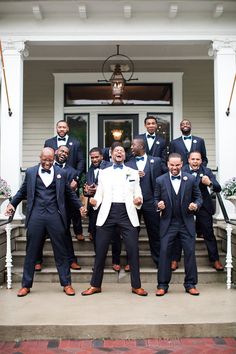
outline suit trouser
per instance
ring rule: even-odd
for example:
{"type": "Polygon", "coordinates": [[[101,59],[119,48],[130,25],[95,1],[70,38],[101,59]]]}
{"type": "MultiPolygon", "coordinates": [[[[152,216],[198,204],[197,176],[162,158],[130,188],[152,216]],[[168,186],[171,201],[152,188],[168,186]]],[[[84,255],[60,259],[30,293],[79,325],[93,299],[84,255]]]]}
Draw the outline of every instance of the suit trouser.
{"type": "MultiPolygon", "coordinates": [[[[120,264],[121,244],[120,232],[119,228],[116,228],[116,231],[113,232],[113,236],[111,241],[112,249],[112,263],[115,264],[120,264]]],[[[89,205],[88,214],[89,218],[89,222],[88,231],[92,234],[94,246],[94,251],[96,254],[96,233],[97,235],[96,223],[98,212],[100,210],[95,210],[90,206],[89,205]]]]}
{"type": "Polygon", "coordinates": [[[42,249],[43,244],[45,240],[45,234],[48,234],[51,240],[55,261],[56,266],[59,274],[60,284],[64,286],[71,284],[70,265],[69,266],[66,238],[67,237],[65,228],[61,218],[57,210],[53,215],[47,212],[43,214],[39,214],[37,211],[33,210],[28,223],[27,230],[27,238],[26,255],[24,264],[24,268],[22,282],[22,286],[28,288],[32,287],[34,274],[34,269],[38,254],[39,250],[42,249]]]}
{"type": "MultiPolygon", "coordinates": [[[[201,207],[196,217],[196,229],[200,231],[202,234],[207,248],[209,260],[212,262],[219,260],[219,256],[217,244],[213,228],[213,220],[212,215],[208,213],[206,209],[202,208],[201,207]]],[[[173,251],[172,260],[175,260],[179,262],[181,259],[182,248],[181,245],[181,241],[177,238],[175,242],[173,247],[173,251]]]]}
{"type": "MultiPolygon", "coordinates": [[[[67,252],[69,264],[70,264],[73,262],[77,262],[77,258],[75,255],[74,249],[71,232],[70,231],[70,219],[69,217],[67,221],[68,223],[67,228],[65,232],[66,233],[66,237],[65,239],[67,252]]],[[[42,264],[43,262],[43,252],[44,244],[46,240],[47,236],[45,234],[44,240],[40,248],[39,250],[38,248],[38,253],[36,261],[36,264],[42,264]]]]}
{"type": "Polygon", "coordinates": [[[141,215],[143,215],[144,220],[146,227],[149,240],[149,244],[152,258],[157,268],[158,268],[159,264],[160,246],[159,224],[160,222],[160,213],[157,213],[153,203],[153,201],[147,202],[144,201],[142,207],[139,211],[138,209],[139,220],[141,219],[141,215]]]}
{"type": "Polygon", "coordinates": [[[194,287],[197,283],[197,270],[195,252],[195,237],[189,234],[184,224],[180,221],[172,221],[168,229],[166,234],[161,237],[161,242],[160,257],[158,273],[158,288],[168,289],[168,286],[171,279],[171,268],[172,250],[175,239],[178,235],[180,238],[181,242],[184,252],[184,262],[185,272],[184,287],[187,289],[194,287]]]}
{"type": "Polygon", "coordinates": [[[132,225],[127,214],[125,203],[112,203],[110,211],[106,221],[103,226],[97,227],[96,242],[96,254],[94,268],[92,277],[91,282],[91,286],[97,287],[101,287],[106,257],[111,240],[116,229],[116,227],[119,227],[125,244],[129,263],[130,267],[131,285],[134,288],[140,288],[141,286],[139,266],[138,232],[138,229],[132,225]]]}

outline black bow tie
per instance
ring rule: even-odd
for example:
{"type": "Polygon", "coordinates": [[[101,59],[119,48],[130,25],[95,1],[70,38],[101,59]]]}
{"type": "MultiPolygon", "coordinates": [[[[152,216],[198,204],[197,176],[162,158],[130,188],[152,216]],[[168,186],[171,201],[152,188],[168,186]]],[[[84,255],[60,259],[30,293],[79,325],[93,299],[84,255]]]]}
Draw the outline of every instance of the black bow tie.
{"type": "Polygon", "coordinates": [[[61,138],[58,137],[58,141],[66,141],[66,138],[65,137],[61,138]]]}
{"type": "Polygon", "coordinates": [[[61,164],[57,162],[55,162],[55,165],[61,168],[63,168],[63,164],[61,164]]]}
{"type": "Polygon", "coordinates": [[[149,134],[148,133],[147,138],[150,138],[155,139],[155,135],[151,135],[149,134]]]}
{"type": "Polygon", "coordinates": [[[41,171],[41,173],[46,173],[51,174],[51,170],[49,170],[42,168],[41,171]]]}
{"type": "Polygon", "coordinates": [[[115,169],[119,168],[122,169],[123,169],[123,165],[121,164],[114,164],[113,167],[115,169]]]}
{"type": "Polygon", "coordinates": [[[199,170],[200,169],[196,170],[191,170],[190,173],[193,174],[197,174],[199,170]]]}
{"type": "Polygon", "coordinates": [[[184,140],[191,139],[193,137],[189,136],[184,136],[184,140]]]}
{"type": "Polygon", "coordinates": [[[140,157],[136,156],[138,157],[135,157],[136,161],[144,161],[144,156],[140,157]]]}
{"type": "Polygon", "coordinates": [[[176,180],[176,179],[180,180],[180,176],[171,176],[171,180],[176,180]]]}

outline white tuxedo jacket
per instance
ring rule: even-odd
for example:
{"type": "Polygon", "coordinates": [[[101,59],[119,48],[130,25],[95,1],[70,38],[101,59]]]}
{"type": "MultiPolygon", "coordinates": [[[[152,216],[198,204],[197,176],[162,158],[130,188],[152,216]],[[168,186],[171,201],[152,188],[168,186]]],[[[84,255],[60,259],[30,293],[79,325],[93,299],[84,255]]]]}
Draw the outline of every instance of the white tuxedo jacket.
{"type": "MultiPolygon", "coordinates": [[[[97,202],[96,206],[94,207],[95,211],[101,205],[98,215],[96,225],[101,227],[105,222],[108,216],[111,207],[112,199],[112,179],[111,175],[113,166],[104,169],[99,171],[98,185],[96,193],[94,198],[97,202]]],[[[139,182],[139,178],[138,171],[128,167],[124,166],[124,171],[126,175],[125,188],[125,204],[128,216],[133,226],[135,227],[139,226],[139,221],[136,209],[140,209],[141,207],[134,206],[133,199],[137,197],[141,197],[142,199],[142,194],[139,182]]]]}

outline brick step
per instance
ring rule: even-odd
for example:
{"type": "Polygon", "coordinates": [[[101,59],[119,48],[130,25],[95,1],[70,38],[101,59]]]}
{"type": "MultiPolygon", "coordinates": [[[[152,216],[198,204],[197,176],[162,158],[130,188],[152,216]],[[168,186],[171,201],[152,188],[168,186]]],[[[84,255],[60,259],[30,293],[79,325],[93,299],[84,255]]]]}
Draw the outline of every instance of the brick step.
{"type": "MultiPolygon", "coordinates": [[[[79,252],[75,252],[75,254],[78,259],[78,263],[81,265],[92,266],[94,262],[94,252],[87,251],[83,252],[81,251],[79,252]]],[[[140,259],[140,265],[143,267],[153,267],[154,265],[149,251],[142,251],[142,249],[139,253],[140,259]]],[[[15,251],[13,254],[13,261],[14,265],[19,266],[23,266],[25,255],[25,251],[15,251]]],[[[209,265],[208,255],[205,251],[197,251],[196,253],[197,265],[209,265]]],[[[43,251],[43,259],[45,266],[55,265],[53,251],[43,251]]],[[[109,250],[106,260],[106,265],[112,265],[112,254],[109,250]]],[[[126,264],[126,252],[122,251],[120,256],[121,264],[126,264]]],[[[220,252],[220,257],[222,262],[224,262],[224,254],[220,252]]]]}
{"type": "MultiPolygon", "coordinates": [[[[198,283],[201,284],[218,283],[222,283],[226,282],[226,271],[218,272],[214,270],[211,266],[198,266],[198,283]]],[[[130,283],[130,273],[127,273],[122,269],[120,273],[113,271],[111,267],[106,267],[104,271],[104,275],[103,280],[104,283],[130,283]]],[[[39,282],[58,283],[59,279],[57,271],[55,267],[44,267],[41,272],[35,272],[34,282],[39,282]]],[[[84,267],[79,271],[71,271],[72,277],[72,283],[90,283],[92,272],[92,267],[84,267]]],[[[148,283],[157,284],[157,271],[153,268],[145,268],[141,267],[140,271],[141,275],[141,279],[142,283],[148,283]]],[[[172,273],[171,284],[182,284],[184,280],[184,270],[182,266],[172,273]]],[[[21,282],[22,276],[22,267],[18,267],[14,266],[12,270],[12,277],[13,283],[21,282]]]]}
{"type": "MultiPolygon", "coordinates": [[[[75,252],[80,251],[93,251],[94,247],[93,246],[93,242],[89,240],[88,236],[86,234],[85,236],[85,241],[78,241],[74,236],[72,239],[75,252]]],[[[148,237],[146,236],[140,236],[139,239],[139,247],[140,251],[150,251],[148,237]]],[[[20,236],[22,237],[17,237],[16,242],[16,250],[21,251],[25,251],[26,247],[26,237],[24,236],[20,236]]],[[[200,238],[196,238],[196,251],[205,250],[206,250],[206,246],[204,240],[200,238]]],[[[47,239],[44,246],[44,251],[48,251],[52,250],[51,245],[51,243],[49,239],[47,239]]],[[[217,239],[218,248],[220,251],[221,247],[222,239],[217,239]]],[[[124,242],[122,242],[122,249],[125,250],[124,242]]]]}

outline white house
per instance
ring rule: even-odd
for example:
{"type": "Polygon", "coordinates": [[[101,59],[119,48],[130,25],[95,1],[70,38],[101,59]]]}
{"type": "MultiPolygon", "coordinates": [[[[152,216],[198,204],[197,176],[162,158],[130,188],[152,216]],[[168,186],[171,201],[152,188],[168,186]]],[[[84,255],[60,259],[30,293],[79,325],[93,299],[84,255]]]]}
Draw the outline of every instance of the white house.
{"type": "Polygon", "coordinates": [[[9,116],[4,78],[1,74],[0,149],[1,156],[0,167],[0,174],[11,185],[13,193],[17,191],[22,179],[21,170],[37,163],[39,153],[45,139],[55,134],[55,123],[60,119],[69,119],[76,132],[76,124],[82,124],[84,131],[84,146],[86,151],[93,146],[106,144],[106,137],[111,126],[124,131],[124,139],[130,139],[135,132],[143,132],[143,120],[148,113],[155,113],[166,126],[171,139],[179,136],[179,122],[183,117],[191,120],[194,134],[203,137],[206,143],[210,167],[218,170],[218,179],[222,183],[229,178],[236,175],[235,153],[236,149],[236,87],[232,97],[229,117],[226,113],[236,72],[236,1],[192,0],[177,0],[173,1],[155,0],[132,0],[128,1],[106,0],[95,0],[73,1],[68,0],[28,1],[4,1],[0,0],[0,37],[2,45],[9,99],[12,116],[9,116]],[[137,81],[127,82],[127,87],[134,82],[135,87],[158,87],[161,83],[170,90],[169,101],[163,105],[159,101],[128,104],[106,104],[102,99],[98,105],[74,99],[71,88],[82,89],[93,86],[95,96],[100,92],[102,84],[97,81],[103,79],[102,66],[105,59],[116,52],[117,44],[121,53],[131,58],[134,64],[134,77],[137,81]],[[126,127],[130,136],[126,137],[126,127]]]}

